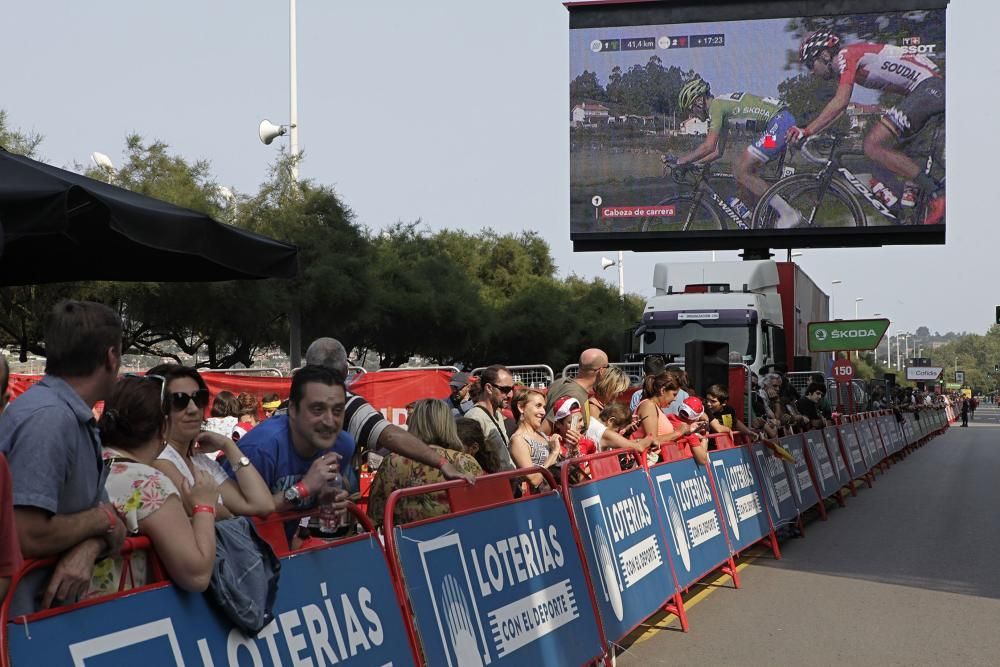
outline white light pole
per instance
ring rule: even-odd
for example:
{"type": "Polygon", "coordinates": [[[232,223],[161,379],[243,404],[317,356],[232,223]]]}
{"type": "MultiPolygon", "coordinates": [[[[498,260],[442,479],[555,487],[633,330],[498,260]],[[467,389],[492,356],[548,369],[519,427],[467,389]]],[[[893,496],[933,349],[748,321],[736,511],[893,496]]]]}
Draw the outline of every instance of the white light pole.
{"type": "Polygon", "coordinates": [[[855,303],[855,319],[859,319],[859,304],[864,301],[864,297],[858,297],[854,299],[855,303]]]}
{"type": "MultiPolygon", "coordinates": [[[[880,340],[876,345],[874,351],[874,355],[873,362],[877,367],[878,357],[878,347],[880,343],[880,340]]],[[[873,313],[873,317],[877,317],[881,316],[881,313],[873,313]]]]}
{"type": "Polygon", "coordinates": [[[623,261],[623,251],[618,251],[618,257],[617,261],[602,256],[602,271],[617,265],[618,269],[618,278],[619,296],[624,302],[624,284],[623,261]]]}
{"type": "Polygon", "coordinates": [[[840,279],[836,279],[831,281],[832,289],[831,287],[831,320],[835,320],[837,319],[836,315],[834,295],[834,291],[836,291],[832,288],[843,283],[840,279]]]}
{"type": "MultiPolygon", "coordinates": [[[[290,154],[295,161],[299,153],[298,130],[297,101],[297,71],[296,0],[289,0],[290,34],[290,91],[290,116],[289,123],[290,145],[290,154]]],[[[297,162],[293,162],[291,173],[293,180],[298,181],[298,169],[297,162]]]]}

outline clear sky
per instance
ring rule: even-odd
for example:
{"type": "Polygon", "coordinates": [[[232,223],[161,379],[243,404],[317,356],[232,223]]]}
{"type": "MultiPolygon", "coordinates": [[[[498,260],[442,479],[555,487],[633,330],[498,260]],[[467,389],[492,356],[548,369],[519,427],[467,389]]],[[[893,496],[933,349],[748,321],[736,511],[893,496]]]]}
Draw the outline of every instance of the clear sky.
{"type": "MultiPolygon", "coordinates": [[[[568,237],[568,11],[556,0],[440,0],[418,3],[407,0],[298,0],[298,31],[300,142],[306,154],[300,174],[334,186],[362,223],[376,230],[400,220],[422,219],[430,228],[536,230],[548,240],[561,272],[600,276],[600,253],[573,253],[568,237]]],[[[8,111],[13,126],[43,133],[42,157],[58,166],[85,163],[93,150],[120,161],[126,135],[133,132],[164,141],[188,159],[209,159],[220,183],[247,192],[264,179],[277,146],[264,147],[256,137],[259,120],[288,121],[288,2],[251,0],[96,1],[44,0],[8,4],[4,10],[0,107],[8,111]]],[[[948,242],[946,246],[808,250],[797,261],[828,292],[834,279],[844,281],[833,290],[838,317],[854,317],[854,298],[862,298],[859,314],[890,316],[894,330],[987,330],[1000,297],[992,271],[998,263],[996,155],[1000,154],[997,111],[1000,107],[1000,62],[995,47],[1000,5],[992,0],[954,0],[948,12],[948,242]]],[[[710,252],[661,254],[625,253],[626,290],[648,296],[655,261],[706,261],[710,252]]],[[[725,252],[718,259],[736,259],[736,253],[725,252]]],[[[616,280],[613,268],[603,276],[616,280]]]]}

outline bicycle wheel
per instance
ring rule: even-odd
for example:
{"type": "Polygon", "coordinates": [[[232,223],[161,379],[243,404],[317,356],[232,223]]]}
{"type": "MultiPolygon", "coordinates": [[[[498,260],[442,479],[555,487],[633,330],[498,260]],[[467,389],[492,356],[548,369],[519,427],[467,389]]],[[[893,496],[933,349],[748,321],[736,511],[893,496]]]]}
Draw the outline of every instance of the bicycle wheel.
{"type": "Polygon", "coordinates": [[[662,200],[656,206],[671,209],[671,214],[646,217],[640,220],[640,231],[649,232],[668,232],[710,230],[722,230],[726,228],[719,214],[709,203],[704,195],[681,194],[662,200]]]}
{"type": "Polygon", "coordinates": [[[867,226],[867,219],[854,193],[841,181],[835,178],[825,188],[814,174],[799,174],[783,179],[771,187],[761,198],[756,205],[752,216],[751,225],[753,229],[775,229],[778,216],[776,209],[770,205],[773,197],[780,197],[802,217],[798,228],[830,228],[834,227],[867,226]]]}

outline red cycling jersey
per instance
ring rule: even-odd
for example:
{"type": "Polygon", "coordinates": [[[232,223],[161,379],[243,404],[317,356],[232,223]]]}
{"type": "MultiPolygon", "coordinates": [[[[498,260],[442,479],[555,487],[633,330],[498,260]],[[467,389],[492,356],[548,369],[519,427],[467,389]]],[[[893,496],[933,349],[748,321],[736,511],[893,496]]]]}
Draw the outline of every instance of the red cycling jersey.
{"type": "Polygon", "coordinates": [[[905,95],[914,90],[920,83],[929,78],[940,76],[937,65],[924,55],[910,53],[907,47],[866,43],[856,43],[847,46],[838,52],[834,62],[840,73],[840,84],[857,84],[866,88],[882,90],[893,93],[905,95]]]}

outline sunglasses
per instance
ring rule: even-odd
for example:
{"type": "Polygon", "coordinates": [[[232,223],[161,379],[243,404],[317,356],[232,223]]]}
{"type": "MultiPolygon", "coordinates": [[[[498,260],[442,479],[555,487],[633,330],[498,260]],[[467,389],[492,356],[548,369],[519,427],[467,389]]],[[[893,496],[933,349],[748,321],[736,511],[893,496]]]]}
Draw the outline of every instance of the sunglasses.
{"type": "Polygon", "coordinates": [[[507,394],[512,392],[514,388],[513,386],[509,386],[493,385],[495,389],[499,390],[503,394],[507,394]]]}
{"type": "Polygon", "coordinates": [[[144,374],[128,373],[124,377],[134,377],[142,379],[150,379],[158,381],[161,383],[160,405],[166,407],[168,404],[173,411],[179,411],[185,409],[192,400],[198,408],[203,409],[208,406],[210,398],[210,394],[208,390],[204,389],[199,389],[192,393],[178,392],[167,393],[166,390],[167,381],[163,376],[152,374],[144,374]]]}

